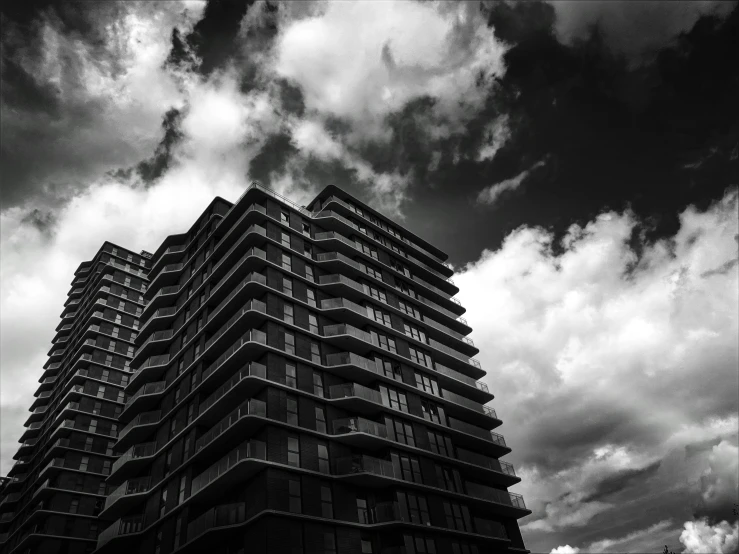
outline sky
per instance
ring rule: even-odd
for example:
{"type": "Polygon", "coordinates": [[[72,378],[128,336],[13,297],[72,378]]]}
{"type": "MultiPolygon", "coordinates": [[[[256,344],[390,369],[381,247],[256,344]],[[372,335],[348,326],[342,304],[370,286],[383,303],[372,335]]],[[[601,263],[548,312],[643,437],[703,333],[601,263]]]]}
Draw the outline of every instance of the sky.
{"type": "Polygon", "coordinates": [[[486,376],[520,482],[510,490],[523,494],[532,514],[519,521],[527,548],[536,553],[644,552],[729,553],[739,549],[739,416],[739,102],[739,7],[731,1],[329,2],[5,2],[1,9],[0,235],[0,474],[8,471],[76,267],[108,240],[134,250],[154,250],[165,236],[186,230],[216,194],[233,201],[255,179],[304,204],[326,185],[335,183],[449,253],[486,376]]]}

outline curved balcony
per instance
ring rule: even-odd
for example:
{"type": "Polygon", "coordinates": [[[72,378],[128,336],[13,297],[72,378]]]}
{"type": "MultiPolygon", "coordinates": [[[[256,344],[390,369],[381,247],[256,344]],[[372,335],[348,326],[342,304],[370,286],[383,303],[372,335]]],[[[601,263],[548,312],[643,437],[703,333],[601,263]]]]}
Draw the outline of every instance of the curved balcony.
{"type": "Polygon", "coordinates": [[[128,392],[135,390],[143,383],[150,382],[163,376],[170,361],[170,354],[157,355],[150,356],[139,368],[135,370],[129,382],[125,387],[125,391],[128,392]]]}
{"type": "MultiPolygon", "coordinates": [[[[216,423],[222,416],[224,410],[228,409],[244,397],[252,398],[254,394],[266,385],[267,375],[266,366],[255,362],[250,362],[236,373],[223,383],[208,396],[201,401],[199,405],[198,414],[196,419],[199,425],[211,425],[216,423]],[[219,409],[210,409],[217,405],[219,409]]],[[[207,392],[215,379],[209,379],[214,373],[209,373],[201,382],[200,393],[207,392]]]]}
{"type": "Polygon", "coordinates": [[[510,463],[490,457],[458,447],[456,450],[456,460],[465,464],[465,473],[467,477],[478,479],[503,486],[510,486],[521,481],[516,474],[514,468],[510,463]]]}
{"type": "Polygon", "coordinates": [[[226,416],[217,424],[204,433],[195,443],[195,453],[192,458],[217,455],[230,445],[233,438],[253,435],[254,431],[264,424],[267,412],[266,402],[255,398],[248,398],[241,405],[226,416]]]}
{"type": "Polygon", "coordinates": [[[333,434],[337,440],[353,446],[368,448],[375,446],[380,448],[387,445],[385,441],[388,439],[387,429],[385,425],[359,417],[353,417],[335,420],[333,423],[333,434]]]}
{"type": "MultiPolygon", "coordinates": [[[[144,333],[145,330],[150,332],[158,330],[162,327],[168,325],[172,322],[177,311],[177,307],[172,306],[157,309],[141,326],[139,330],[139,336],[145,336],[144,333]]],[[[143,312],[147,312],[145,308],[143,312]]]]}
{"type": "Polygon", "coordinates": [[[129,477],[137,475],[141,470],[153,457],[156,453],[156,442],[149,442],[132,446],[114,462],[108,480],[111,483],[117,483],[121,482],[129,477]]]}
{"type": "Polygon", "coordinates": [[[119,417],[123,421],[127,421],[131,414],[154,407],[159,399],[159,395],[166,389],[166,381],[160,381],[145,384],[132,395],[129,399],[119,417]]]}
{"type": "Polygon", "coordinates": [[[267,461],[267,448],[265,442],[254,439],[250,439],[231,451],[225,456],[192,479],[191,491],[190,496],[195,497],[201,502],[215,499],[236,487],[243,486],[243,483],[263,467],[262,461],[267,461]]]}
{"type": "MultiPolygon", "coordinates": [[[[170,285],[159,288],[144,307],[141,314],[141,320],[148,318],[148,314],[152,313],[152,310],[159,309],[159,307],[173,301],[180,293],[182,289],[179,285],[170,285]]],[[[156,290],[152,287],[149,287],[149,291],[156,290]]]]}
{"type": "Polygon", "coordinates": [[[179,277],[180,273],[184,266],[182,262],[165,265],[160,272],[150,279],[149,283],[149,287],[143,298],[152,297],[146,293],[154,290],[158,290],[164,287],[173,285],[179,277]]]}
{"type": "Polygon", "coordinates": [[[146,494],[151,488],[151,476],[145,476],[127,480],[106,496],[104,507],[98,517],[104,519],[111,519],[119,517],[130,511],[145,500],[146,494]]]}
{"type": "Polygon", "coordinates": [[[119,433],[116,448],[120,450],[134,443],[142,442],[141,440],[151,434],[157,427],[161,417],[161,410],[145,412],[137,414],[119,433]]]}
{"type": "Polygon", "coordinates": [[[102,531],[98,537],[97,542],[97,550],[101,551],[110,540],[117,539],[115,543],[118,549],[123,548],[130,542],[126,538],[131,539],[133,545],[138,538],[137,534],[144,530],[144,515],[134,515],[121,518],[102,531]]]}
{"type": "Polygon", "coordinates": [[[455,436],[455,445],[465,447],[469,446],[478,450],[489,451],[499,457],[512,451],[507,447],[503,436],[492,431],[487,430],[452,417],[448,417],[449,428],[458,432],[455,436]]]}
{"type": "Polygon", "coordinates": [[[174,333],[174,329],[167,329],[163,330],[155,331],[149,335],[142,345],[137,349],[129,363],[134,365],[136,365],[156,351],[160,351],[163,347],[167,346],[174,333]]]}

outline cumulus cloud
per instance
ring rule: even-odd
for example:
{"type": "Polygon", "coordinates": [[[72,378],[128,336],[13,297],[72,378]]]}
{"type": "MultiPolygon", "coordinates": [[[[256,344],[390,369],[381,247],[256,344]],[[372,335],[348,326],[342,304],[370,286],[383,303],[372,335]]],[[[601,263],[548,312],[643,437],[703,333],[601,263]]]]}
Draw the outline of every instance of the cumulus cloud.
{"type": "MultiPolygon", "coordinates": [[[[541,160],[532,166],[513,177],[486,187],[479,192],[476,201],[479,204],[494,205],[504,193],[518,189],[525,179],[535,170],[545,165],[545,161],[541,160]]],[[[498,139],[501,145],[504,139],[498,139]]],[[[495,138],[493,138],[493,146],[495,146],[495,138]]],[[[498,151],[496,146],[495,151],[498,151]]]]}
{"type": "MultiPolygon", "coordinates": [[[[544,229],[523,227],[508,235],[498,251],[487,251],[455,277],[483,366],[505,425],[502,430],[511,446],[523,482],[517,487],[534,513],[522,524],[527,536],[546,544],[544,537],[566,530],[587,529],[590,542],[625,535],[606,530],[631,517],[630,502],[655,503],[649,512],[660,518],[641,523],[655,526],[678,501],[689,510],[700,496],[699,478],[706,469],[708,452],[686,459],[685,446],[717,436],[736,437],[739,421],[736,417],[739,355],[737,350],[739,285],[736,265],[728,263],[737,258],[739,194],[733,189],[705,212],[689,207],[680,216],[680,227],[674,236],[654,242],[643,241],[644,226],[631,212],[602,214],[584,226],[573,225],[559,243],[544,229]],[[631,246],[635,240],[642,243],[639,255],[631,246]],[[603,529],[600,537],[592,537],[597,528],[603,529]]],[[[721,485],[732,467],[728,462],[729,449],[725,445],[714,454],[716,470],[704,492],[709,495],[721,485]]],[[[690,512],[672,513],[677,521],[685,521],[690,512]]]]}
{"type": "Polygon", "coordinates": [[[684,546],[683,554],[735,554],[739,549],[739,522],[732,525],[725,521],[713,526],[710,525],[704,520],[685,523],[685,528],[680,536],[680,541],[684,546]]]}
{"type": "Polygon", "coordinates": [[[625,56],[634,63],[640,63],[655,54],[659,49],[672,45],[680,33],[689,31],[701,16],[711,14],[722,17],[728,14],[734,8],[734,2],[721,0],[703,0],[687,2],[667,2],[656,0],[644,0],[637,2],[610,0],[549,0],[556,12],[556,31],[561,41],[567,43],[586,37],[594,25],[598,25],[605,41],[613,51],[625,56]]]}
{"type": "Polygon", "coordinates": [[[201,13],[202,3],[168,3],[155,5],[144,3],[106,3],[93,6],[78,17],[85,19],[94,36],[86,36],[79,31],[70,30],[52,10],[43,13],[33,26],[31,36],[24,35],[22,28],[4,20],[2,157],[5,181],[3,194],[5,205],[18,205],[30,190],[51,192],[69,196],[90,180],[110,169],[138,162],[155,147],[162,114],[182,100],[175,79],[161,68],[169,49],[169,36],[172,28],[190,29],[201,13]]]}
{"type": "Polygon", "coordinates": [[[735,505],[739,500],[739,446],[723,439],[719,444],[713,447],[708,457],[708,468],[701,477],[701,501],[697,511],[699,516],[706,516],[712,520],[718,520],[732,516],[735,505]]]}
{"type": "Polygon", "coordinates": [[[469,3],[456,4],[404,2],[327,2],[308,15],[284,24],[275,47],[275,72],[299,84],[304,93],[308,109],[354,122],[354,132],[360,137],[381,136],[385,131],[385,117],[415,98],[429,96],[437,100],[434,109],[444,123],[456,128],[474,116],[481,107],[492,79],[503,72],[502,55],[506,49],[494,37],[477,7],[469,3]]]}
{"type": "Polygon", "coordinates": [[[579,548],[569,546],[568,544],[564,546],[559,546],[551,550],[549,554],[579,554],[580,550],[579,548]]]}

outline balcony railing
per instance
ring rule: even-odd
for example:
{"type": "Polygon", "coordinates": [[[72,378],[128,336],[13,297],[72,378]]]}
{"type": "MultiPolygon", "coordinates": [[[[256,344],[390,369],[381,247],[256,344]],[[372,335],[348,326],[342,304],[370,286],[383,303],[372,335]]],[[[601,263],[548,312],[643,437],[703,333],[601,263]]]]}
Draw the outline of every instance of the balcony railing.
{"type": "Polygon", "coordinates": [[[238,320],[246,313],[250,311],[258,311],[262,313],[266,313],[266,304],[259,300],[251,299],[239,310],[235,313],[232,316],[218,331],[206,341],[204,349],[206,350],[217,340],[231,328],[235,325],[238,320]]]}
{"type": "Polygon", "coordinates": [[[473,497],[494,502],[505,505],[511,506],[522,509],[526,509],[522,495],[496,489],[480,484],[467,481],[466,486],[467,494],[473,497]]]}
{"type": "Polygon", "coordinates": [[[352,397],[359,398],[376,404],[383,405],[382,396],[380,392],[355,383],[345,383],[331,386],[329,390],[329,397],[332,399],[338,399],[352,397]]]}
{"type": "Polygon", "coordinates": [[[148,383],[146,384],[136,391],[127,402],[124,409],[127,409],[140,397],[148,395],[153,395],[158,394],[164,391],[166,387],[166,381],[158,381],[160,382],[148,383]]]}
{"type": "Polygon", "coordinates": [[[251,416],[255,416],[266,417],[266,402],[251,397],[241,404],[241,405],[208,431],[196,441],[195,450],[199,451],[244,417],[251,416]]]}
{"type": "Polygon", "coordinates": [[[200,474],[193,478],[191,490],[191,494],[194,494],[242,461],[250,459],[266,460],[266,443],[262,441],[252,439],[244,443],[200,474]]]}
{"type": "Polygon", "coordinates": [[[376,436],[384,439],[388,438],[386,426],[382,424],[359,417],[354,417],[335,420],[333,424],[333,431],[334,435],[338,435],[352,433],[364,433],[376,436]]]}
{"type": "Polygon", "coordinates": [[[98,537],[97,548],[101,547],[114,538],[120,536],[137,533],[143,530],[144,524],[144,515],[135,515],[133,516],[127,516],[118,520],[102,531],[98,537]]]}
{"type": "Polygon", "coordinates": [[[267,378],[266,366],[255,362],[250,362],[230,378],[210,395],[199,404],[199,414],[202,414],[231,390],[247,377],[257,377],[265,379],[267,378]]]}
{"type": "Polygon", "coordinates": [[[132,460],[152,456],[156,451],[156,442],[149,442],[135,445],[130,448],[115,461],[112,467],[112,473],[116,472],[118,469],[126,463],[132,460]]]}
{"type": "Polygon", "coordinates": [[[435,369],[442,374],[471,386],[475,387],[485,392],[489,392],[488,386],[484,382],[478,381],[473,378],[463,374],[455,370],[449,368],[437,362],[434,362],[435,369]]]}
{"type": "Polygon", "coordinates": [[[107,495],[105,502],[105,508],[108,508],[119,499],[125,496],[147,492],[150,488],[151,484],[151,476],[145,476],[128,480],[123,483],[113,491],[107,495]]]}
{"type": "Polygon", "coordinates": [[[161,410],[156,410],[154,411],[144,412],[137,415],[119,432],[119,440],[121,439],[135,427],[145,425],[158,423],[161,416],[161,410]]]}
{"type": "Polygon", "coordinates": [[[333,298],[329,299],[321,300],[321,309],[325,310],[332,309],[337,309],[344,308],[355,312],[365,317],[368,317],[368,312],[367,308],[349,300],[344,298],[333,298]]]}
{"type": "Polygon", "coordinates": [[[325,326],[323,330],[323,336],[328,337],[343,335],[348,335],[368,343],[372,344],[372,336],[368,333],[348,324],[334,324],[336,325],[325,326]]]}
{"type": "Polygon", "coordinates": [[[266,333],[263,332],[256,329],[252,329],[246,333],[240,338],[214,362],[209,367],[204,370],[202,380],[204,380],[215,371],[237,352],[242,346],[250,342],[255,342],[267,345],[266,333]]]}
{"type": "Polygon", "coordinates": [[[367,473],[392,478],[401,478],[396,475],[394,467],[391,461],[384,460],[366,455],[355,455],[337,459],[336,464],[336,473],[339,475],[345,475],[363,473],[367,473]]]}
{"type": "MultiPolygon", "coordinates": [[[[239,502],[225,505],[220,505],[210,509],[188,524],[187,531],[187,540],[191,541],[202,535],[210,529],[242,523],[247,520],[247,503],[243,502],[239,502]]],[[[249,510],[252,514],[255,510],[256,506],[249,505],[249,510]]]]}
{"type": "Polygon", "coordinates": [[[515,477],[516,475],[514,468],[512,464],[493,458],[488,457],[478,453],[466,450],[461,448],[457,448],[457,458],[461,461],[502,473],[515,477]]]}

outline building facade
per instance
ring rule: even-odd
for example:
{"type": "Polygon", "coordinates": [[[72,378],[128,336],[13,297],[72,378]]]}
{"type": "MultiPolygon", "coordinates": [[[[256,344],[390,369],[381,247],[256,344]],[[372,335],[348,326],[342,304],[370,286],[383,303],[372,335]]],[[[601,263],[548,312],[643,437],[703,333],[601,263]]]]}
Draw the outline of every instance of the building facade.
{"type": "Polygon", "coordinates": [[[0,500],[0,551],[11,553],[82,553],[94,550],[100,528],[98,515],[104,506],[107,487],[106,481],[116,457],[114,450],[120,414],[125,406],[125,387],[131,375],[129,364],[135,350],[134,344],[143,307],[149,261],[146,255],[139,255],[106,242],[91,261],[82,263],[75,273],[47,361],[43,370],[18,451],[0,500]]]}
{"type": "MultiPolygon", "coordinates": [[[[528,514],[522,498],[506,490],[520,479],[501,457],[510,452],[503,437],[494,431],[502,422],[487,404],[491,399],[469,332],[444,253],[334,186],[326,187],[308,207],[297,206],[255,183],[233,205],[217,197],[186,233],[168,237],[146,263],[148,278],[131,332],[135,349],[127,349],[110,422],[117,441],[106,450],[94,497],[96,521],[88,523],[88,537],[98,533],[95,552],[162,554],[175,552],[380,554],[526,552],[516,520],[528,514]]],[[[18,470],[40,483],[45,477],[18,470]]],[[[24,553],[23,542],[9,538],[24,553]]]]}

